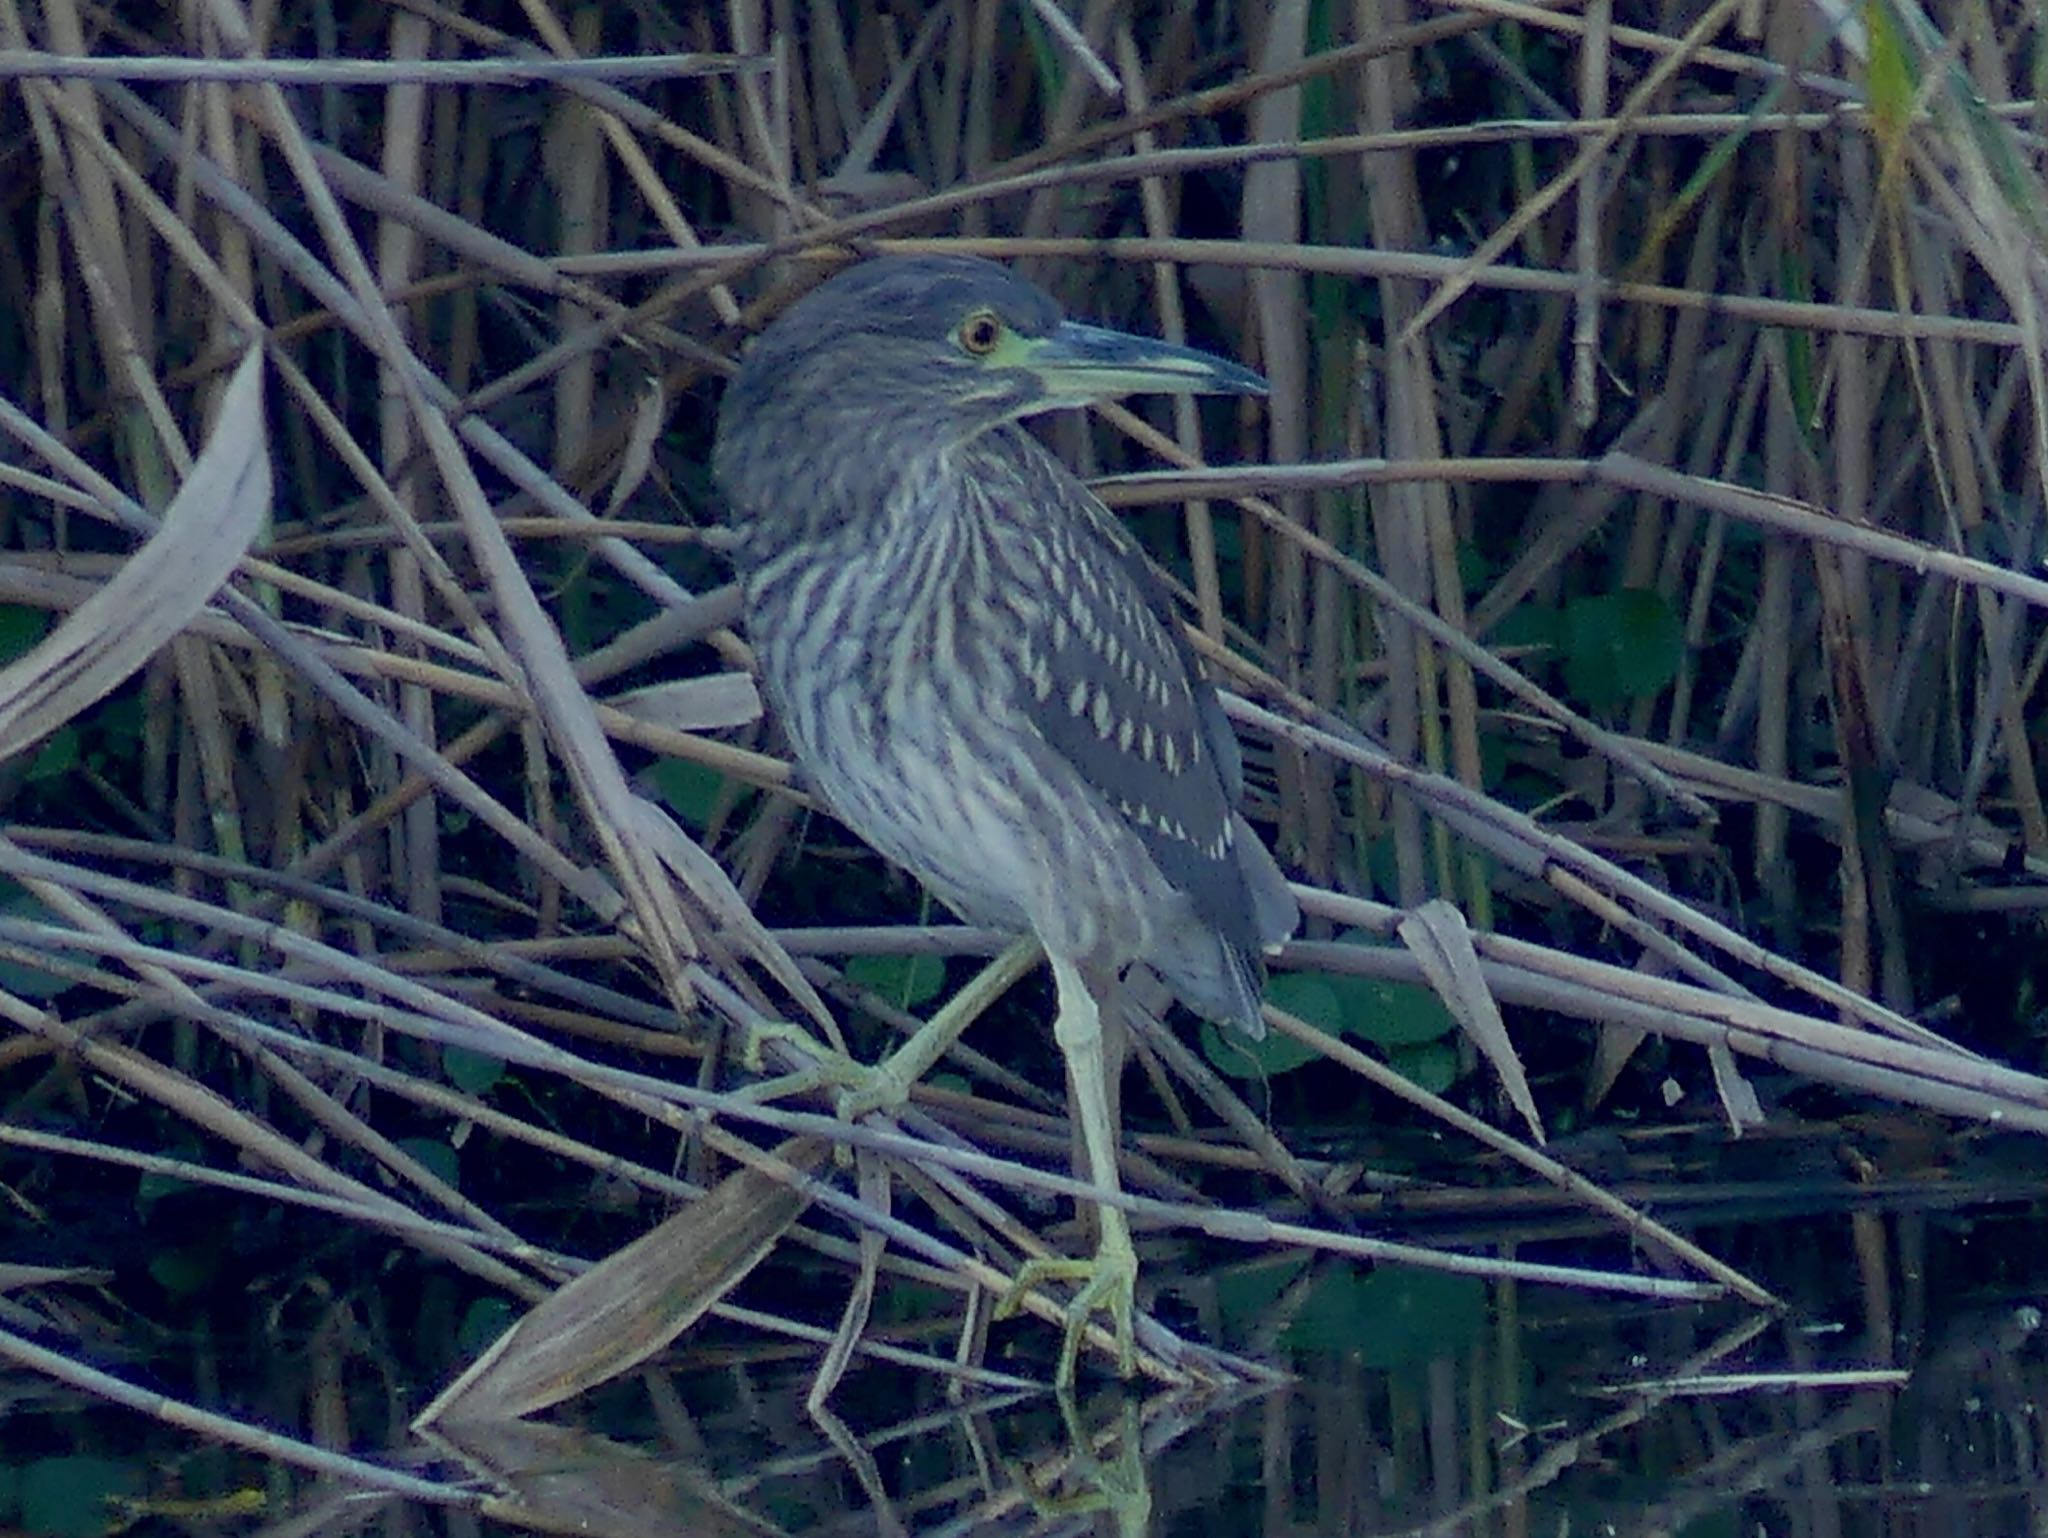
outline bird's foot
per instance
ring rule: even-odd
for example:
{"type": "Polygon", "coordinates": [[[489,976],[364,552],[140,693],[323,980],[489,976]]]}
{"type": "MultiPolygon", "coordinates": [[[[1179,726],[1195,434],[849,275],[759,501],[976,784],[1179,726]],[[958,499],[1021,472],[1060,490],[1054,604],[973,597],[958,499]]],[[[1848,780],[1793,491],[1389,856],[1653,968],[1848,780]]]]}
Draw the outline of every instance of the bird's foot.
{"type": "Polygon", "coordinates": [[[748,1100],[764,1103],[819,1090],[837,1091],[836,1111],[841,1118],[851,1120],[873,1110],[894,1110],[909,1099],[909,1086],[889,1062],[870,1066],[820,1041],[800,1027],[772,1021],[752,1028],[746,1034],[741,1053],[741,1064],[756,1073],[765,1066],[763,1049],[766,1042],[779,1040],[793,1043],[810,1065],[751,1084],[742,1092],[748,1100]]]}
{"type": "Polygon", "coordinates": [[[1074,1281],[1081,1284],[1067,1307],[1062,1348],[1054,1385],[1063,1394],[1072,1391],[1079,1354],[1092,1315],[1099,1311],[1109,1314],[1109,1329],[1115,1343],[1118,1375],[1129,1378],[1137,1368],[1134,1328],[1137,1263],[1135,1251],[1121,1222],[1106,1224],[1104,1237],[1092,1259],[1041,1257],[1024,1262],[995,1308],[998,1321],[1016,1312],[1029,1290],[1047,1281],[1074,1281]]]}
{"type": "Polygon", "coordinates": [[[1106,1462],[1096,1453],[1097,1441],[1086,1433],[1071,1393],[1058,1396],[1068,1440],[1067,1482],[1080,1488],[1071,1495],[1048,1495],[1027,1475],[1023,1482],[1034,1513],[1042,1519],[1064,1518],[1106,1512],[1112,1516],[1117,1534],[1141,1537],[1150,1532],[1153,1499],[1143,1455],[1142,1423],[1137,1402],[1126,1399],[1122,1406],[1121,1433],[1115,1440],[1115,1456],[1106,1462]]]}
{"type": "Polygon", "coordinates": [[[878,1064],[870,1066],[820,1042],[799,1028],[777,1022],[750,1030],[744,1043],[743,1062],[758,1072],[763,1042],[779,1039],[794,1042],[810,1066],[772,1081],[767,1093],[755,1085],[751,1098],[769,1099],[826,1087],[840,1091],[835,1110],[844,1119],[853,1120],[873,1111],[893,1111],[908,1102],[912,1089],[957,1040],[961,1032],[1009,987],[1044,957],[1037,939],[1027,936],[1014,942],[988,964],[936,1014],[878,1064]]]}
{"type": "Polygon", "coordinates": [[[874,1111],[894,1112],[910,1099],[911,1086],[895,1069],[892,1061],[886,1060],[872,1066],[853,1063],[853,1076],[838,1085],[839,1093],[836,1103],[836,1112],[843,1120],[854,1120],[874,1111]]]}

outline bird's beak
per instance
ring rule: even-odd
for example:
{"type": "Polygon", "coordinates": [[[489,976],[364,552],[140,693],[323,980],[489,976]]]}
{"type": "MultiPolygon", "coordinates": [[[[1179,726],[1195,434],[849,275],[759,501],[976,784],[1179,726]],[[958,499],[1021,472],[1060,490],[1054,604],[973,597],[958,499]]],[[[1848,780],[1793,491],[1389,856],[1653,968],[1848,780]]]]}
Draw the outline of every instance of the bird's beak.
{"type": "Polygon", "coordinates": [[[1213,394],[1266,395],[1269,386],[1260,375],[1234,362],[1212,354],[1122,332],[1065,321],[1047,336],[1024,341],[1016,364],[1036,376],[1045,395],[1042,409],[1075,406],[1132,394],[1213,394]]]}

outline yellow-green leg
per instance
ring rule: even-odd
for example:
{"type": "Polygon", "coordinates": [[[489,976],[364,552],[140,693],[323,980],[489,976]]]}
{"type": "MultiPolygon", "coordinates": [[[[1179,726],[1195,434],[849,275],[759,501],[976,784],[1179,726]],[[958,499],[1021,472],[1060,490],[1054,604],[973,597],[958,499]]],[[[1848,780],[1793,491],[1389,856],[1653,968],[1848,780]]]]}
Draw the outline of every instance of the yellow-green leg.
{"type": "Polygon", "coordinates": [[[1042,953],[1036,938],[1028,935],[1010,944],[920,1029],[842,1094],[837,1111],[850,1120],[872,1110],[893,1110],[907,1100],[911,1089],[941,1058],[968,1026],[1036,965],[1042,953]]]}
{"type": "MultiPolygon", "coordinates": [[[[1065,1335],[1054,1383],[1063,1390],[1071,1387],[1089,1318],[1098,1310],[1109,1313],[1120,1375],[1128,1376],[1135,1370],[1134,1301],[1137,1261],[1125,1214],[1118,1206],[1098,1205],[1099,1240],[1093,1260],[1042,1258],[1025,1262],[995,1311],[999,1319],[1014,1311],[1027,1290],[1046,1280],[1072,1280],[1082,1284],[1067,1309],[1065,1335]]],[[[1056,955],[1051,957],[1059,1003],[1054,1033],[1066,1063],[1072,1113],[1080,1124],[1088,1176],[1093,1185],[1116,1193],[1120,1188],[1116,1156],[1117,1136],[1100,1000],[1074,962],[1056,955]]]]}
{"type": "Polygon", "coordinates": [[[979,1016],[1037,964],[1042,953],[1035,938],[1027,935],[1008,946],[911,1037],[898,1046],[883,1062],[867,1066],[829,1048],[801,1027],[777,1023],[759,1026],[749,1033],[743,1055],[745,1066],[757,1070],[762,1066],[763,1046],[774,1039],[789,1042],[811,1061],[810,1067],[760,1082],[743,1091],[747,1099],[764,1102],[824,1087],[840,1090],[837,1113],[849,1121],[875,1110],[892,1111],[907,1101],[911,1089],[979,1016]]]}

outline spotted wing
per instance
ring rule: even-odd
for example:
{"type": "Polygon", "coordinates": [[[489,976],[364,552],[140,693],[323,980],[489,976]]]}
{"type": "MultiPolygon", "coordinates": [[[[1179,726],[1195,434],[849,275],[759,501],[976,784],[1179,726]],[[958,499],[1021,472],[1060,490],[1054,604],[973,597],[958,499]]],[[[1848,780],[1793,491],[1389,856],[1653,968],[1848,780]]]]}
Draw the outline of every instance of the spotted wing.
{"type": "Polygon", "coordinates": [[[1256,955],[1260,945],[1237,848],[1241,824],[1233,813],[1242,778],[1236,742],[1214,694],[1181,639],[1165,591],[1129,535],[1100,502],[1020,429],[1010,429],[1020,441],[1001,457],[1015,480],[1011,505],[1030,507],[1042,566],[1040,619],[1016,640],[1028,712],[1045,739],[1130,827],[1173,885],[1188,895],[1196,912],[1228,942],[1256,955]]]}

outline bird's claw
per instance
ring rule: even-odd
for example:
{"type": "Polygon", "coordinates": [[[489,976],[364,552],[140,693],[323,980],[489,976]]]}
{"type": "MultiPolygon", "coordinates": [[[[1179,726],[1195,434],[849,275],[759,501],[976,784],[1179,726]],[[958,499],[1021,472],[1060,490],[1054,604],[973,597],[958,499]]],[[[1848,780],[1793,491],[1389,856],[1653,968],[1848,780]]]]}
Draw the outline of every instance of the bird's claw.
{"type": "Polygon", "coordinates": [[[897,1109],[909,1099],[909,1087],[888,1062],[870,1066],[821,1042],[802,1028],[779,1022],[767,1022],[747,1029],[740,1056],[743,1067],[758,1073],[764,1066],[763,1045],[776,1039],[797,1044],[810,1066],[757,1082],[743,1091],[747,1098],[763,1103],[824,1088],[838,1092],[835,1108],[841,1119],[852,1120],[871,1111],[897,1109]]]}
{"type": "Polygon", "coordinates": [[[1109,1329],[1115,1343],[1118,1375],[1129,1378],[1136,1370],[1135,1309],[1136,1255],[1127,1238],[1120,1243],[1106,1238],[1092,1259],[1038,1257],[1023,1263],[994,1309],[998,1321],[1016,1313],[1028,1291],[1047,1281],[1075,1281],[1081,1284],[1066,1309],[1062,1349],[1054,1382],[1062,1393],[1071,1390],[1077,1369],[1079,1353],[1091,1316],[1099,1311],[1109,1314],[1109,1329]]]}
{"type": "Polygon", "coordinates": [[[854,1120],[872,1111],[895,1111],[910,1099],[910,1087],[888,1061],[871,1066],[851,1064],[856,1071],[849,1080],[841,1084],[836,1106],[837,1113],[843,1120],[854,1120]]]}

